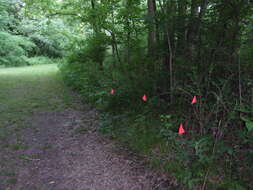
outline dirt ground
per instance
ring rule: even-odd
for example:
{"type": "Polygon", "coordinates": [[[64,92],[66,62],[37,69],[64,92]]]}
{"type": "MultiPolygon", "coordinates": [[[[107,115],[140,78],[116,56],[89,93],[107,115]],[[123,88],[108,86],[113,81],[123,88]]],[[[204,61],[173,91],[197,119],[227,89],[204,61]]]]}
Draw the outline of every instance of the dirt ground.
{"type": "MultiPolygon", "coordinates": [[[[22,163],[17,163],[19,166],[17,170],[17,183],[9,187],[7,186],[1,189],[33,190],[125,190],[142,190],[161,189],[163,180],[159,178],[158,174],[152,172],[139,166],[140,163],[135,161],[135,157],[132,158],[123,152],[119,153],[113,141],[104,137],[97,132],[96,127],[98,124],[96,121],[96,111],[91,109],[83,112],[77,111],[71,109],[67,109],[63,111],[50,113],[51,112],[34,114],[28,121],[32,126],[23,130],[23,135],[24,143],[31,145],[27,149],[20,151],[16,151],[14,156],[19,157],[23,155],[23,159],[22,163]]],[[[8,160],[8,153],[2,157],[8,160]]]]}
{"type": "Polygon", "coordinates": [[[56,69],[52,74],[46,71],[56,66],[38,66],[40,67],[28,68],[24,71],[9,71],[2,79],[3,83],[1,87],[2,91],[2,100],[0,103],[0,122],[0,190],[152,190],[163,190],[167,189],[168,181],[160,174],[150,170],[144,163],[143,159],[139,158],[129,151],[122,147],[115,141],[99,133],[98,113],[95,110],[84,104],[83,107],[79,97],[72,93],[73,104],[78,104],[81,109],[76,109],[72,106],[61,105],[64,101],[59,96],[63,87],[58,78],[55,78],[56,69]],[[15,85],[15,89],[10,85],[6,85],[8,81],[15,85]],[[22,114],[22,121],[14,119],[22,114]],[[47,111],[42,111],[41,107],[47,108],[47,111]]]}

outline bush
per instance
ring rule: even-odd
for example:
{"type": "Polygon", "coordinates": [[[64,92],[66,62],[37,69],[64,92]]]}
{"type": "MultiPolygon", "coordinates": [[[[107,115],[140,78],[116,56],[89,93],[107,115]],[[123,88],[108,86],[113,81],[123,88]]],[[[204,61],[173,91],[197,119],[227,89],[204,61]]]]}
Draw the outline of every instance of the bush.
{"type": "Polygon", "coordinates": [[[54,60],[47,57],[41,56],[37,56],[39,57],[34,57],[26,58],[26,61],[27,65],[37,65],[46,64],[50,64],[55,63],[54,60]]]}
{"type": "Polygon", "coordinates": [[[0,65],[3,65],[8,67],[11,66],[19,66],[26,65],[26,57],[29,53],[29,51],[31,51],[37,46],[27,38],[25,37],[14,35],[11,34],[6,32],[0,32],[0,47],[4,47],[0,49],[0,65]]]}
{"type": "Polygon", "coordinates": [[[66,25],[64,25],[63,21],[59,19],[54,19],[50,20],[46,18],[42,19],[34,20],[25,19],[25,17],[20,23],[18,27],[17,26],[19,33],[20,33],[25,36],[30,37],[31,41],[35,43],[37,47],[32,56],[46,56],[52,58],[57,58],[62,57],[64,51],[69,41],[68,37],[66,36],[70,35],[70,31],[66,25]]]}
{"type": "MultiPolygon", "coordinates": [[[[124,62],[122,68],[111,56],[105,55],[103,50],[101,55],[105,58],[103,62],[103,70],[100,69],[99,60],[96,56],[100,55],[94,46],[98,41],[94,38],[90,38],[85,47],[79,48],[71,54],[61,68],[66,82],[79,91],[85,100],[102,110],[101,125],[100,131],[111,135],[135,150],[147,154],[153,164],[159,163],[159,167],[174,175],[179,182],[185,187],[193,189],[197,186],[208,189],[245,189],[253,186],[251,179],[253,169],[251,164],[252,160],[253,126],[252,111],[252,79],[243,72],[241,81],[243,98],[241,106],[238,107],[237,79],[232,74],[229,78],[215,77],[210,80],[208,85],[199,82],[193,67],[191,72],[182,72],[173,92],[174,98],[172,102],[168,102],[168,73],[162,71],[161,66],[157,62],[150,72],[150,63],[142,56],[138,56],[132,53],[128,64],[124,62]],[[179,136],[178,129],[180,121],[185,124],[186,134],[179,136]],[[193,94],[199,98],[197,104],[191,106],[190,101],[193,94]],[[145,92],[148,96],[148,102],[144,102],[140,99],[145,92]],[[110,94],[111,88],[115,88],[116,94],[110,94]],[[190,80],[182,79],[188,76],[190,80]]],[[[247,60],[242,60],[243,65],[247,60]]]]}
{"type": "Polygon", "coordinates": [[[22,1],[16,0],[12,1],[4,0],[0,0],[0,65],[7,66],[7,67],[14,66],[32,65],[37,64],[51,63],[52,61],[44,57],[56,58],[60,58],[62,57],[65,46],[68,42],[68,37],[66,37],[70,32],[68,27],[66,27],[61,19],[54,19],[50,20],[46,18],[37,18],[29,19],[24,16],[24,5],[22,1]],[[39,56],[41,57],[30,58],[34,56],[39,56]]]}

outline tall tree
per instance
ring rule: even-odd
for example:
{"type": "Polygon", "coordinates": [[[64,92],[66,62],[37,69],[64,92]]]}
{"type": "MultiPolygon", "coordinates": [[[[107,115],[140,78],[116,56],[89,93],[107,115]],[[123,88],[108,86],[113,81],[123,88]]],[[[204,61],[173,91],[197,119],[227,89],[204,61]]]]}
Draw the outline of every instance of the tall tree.
{"type": "Polygon", "coordinates": [[[155,59],[157,50],[157,31],[156,14],[156,1],[154,0],[147,0],[148,12],[148,56],[155,59]]]}

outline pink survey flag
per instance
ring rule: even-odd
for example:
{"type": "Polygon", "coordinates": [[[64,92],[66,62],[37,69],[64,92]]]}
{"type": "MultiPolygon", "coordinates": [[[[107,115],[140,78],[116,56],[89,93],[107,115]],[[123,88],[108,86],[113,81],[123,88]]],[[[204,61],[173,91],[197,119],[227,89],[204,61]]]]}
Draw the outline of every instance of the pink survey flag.
{"type": "Polygon", "coordinates": [[[111,89],[110,94],[115,94],[115,90],[113,89],[111,89]]]}
{"type": "Polygon", "coordinates": [[[197,97],[195,95],[192,100],[191,104],[193,104],[197,103],[197,97]]]}
{"type": "Polygon", "coordinates": [[[145,93],[142,98],[142,99],[145,103],[147,100],[147,95],[145,93]]]}
{"type": "Polygon", "coordinates": [[[179,129],[178,134],[181,135],[185,133],[185,131],[183,127],[183,124],[181,122],[179,129]]]}

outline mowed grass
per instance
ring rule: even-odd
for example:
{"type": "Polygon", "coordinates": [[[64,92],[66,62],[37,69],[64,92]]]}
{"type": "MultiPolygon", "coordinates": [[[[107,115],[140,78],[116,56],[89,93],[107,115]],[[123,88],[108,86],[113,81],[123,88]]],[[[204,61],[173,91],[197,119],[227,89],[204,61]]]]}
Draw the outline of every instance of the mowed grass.
{"type": "Polygon", "coordinates": [[[34,113],[43,112],[51,112],[64,109],[72,102],[69,90],[65,86],[61,79],[60,74],[58,68],[56,64],[51,64],[49,65],[42,65],[25,67],[17,68],[1,68],[0,71],[0,141],[4,139],[8,134],[12,128],[11,126],[15,125],[16,126],[15,130],[18,130],[19,128],[26,127],[25,119],[34,113]]]}
{"type": "MultiPolygon", "coordinates": [[[[8,187],[15,184],[17,182],[16,173],[16,168],[22,165],[22,160],[24,160],[24,156],[15,156],[18,150],[24,150],[30,146],[23,141],[23,129],[31,127],[30,125],[29,119],[32,114],[36,114],[42,112],[50,112],[59,111],[73,105],[74,100],[70,90],[65,86],[59,72],[58,68],[56,64],[51,64],[49,65],[42,65],[25,67],[15,68],[0,68],[0,187],[8,187]]],[[[12,189],[11,187],[6,189],[12,189]]]]}

